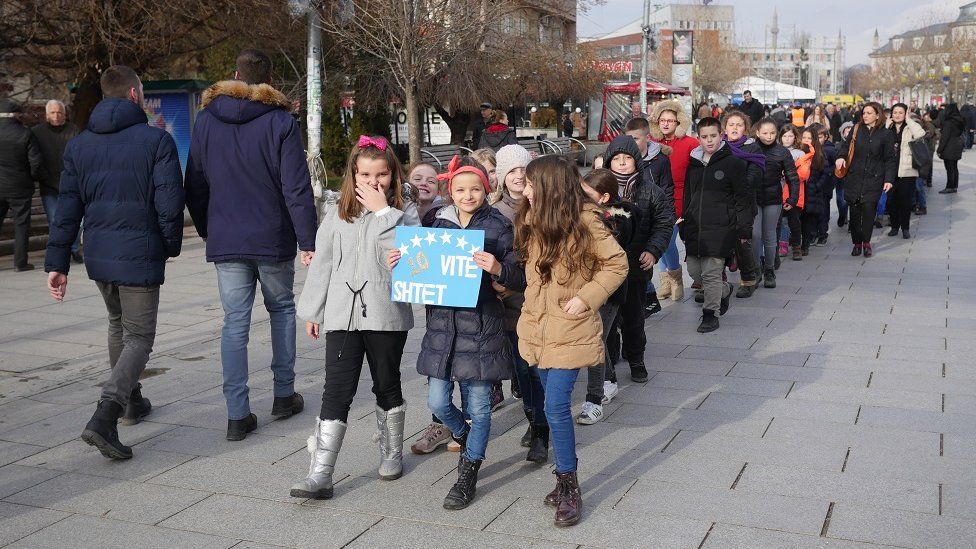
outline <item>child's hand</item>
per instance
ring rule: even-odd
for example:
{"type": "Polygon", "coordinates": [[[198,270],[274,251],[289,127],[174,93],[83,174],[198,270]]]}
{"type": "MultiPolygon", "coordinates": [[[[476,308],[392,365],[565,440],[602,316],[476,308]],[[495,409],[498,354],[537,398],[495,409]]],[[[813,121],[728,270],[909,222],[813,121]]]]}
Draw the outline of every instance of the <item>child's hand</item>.
{"type": "Polygon", "coordinates": [[[476,264],[485,271],[495,276],[499,276],[501,274],[502,266],[491,253],[480,251],[473,254],[474,258],[476,264]]]}
{"type": "Polygon", "coordinates": [[[590,308],[578,297],[574,297],[569,300],[563,308],[564,312],[571,315],[580,315],[586,312],[590,308]]]}
{"type": "Polygon", "coordinates": [[[376,213],[389,205],[384,194],[367,183],[356,183],[356,197],[357,201],[371,212],[376,213]]]}
{"type": "Polygon", "coordinates": [[[306,322],[306,334],[314,340],[319,340],[320,330],[320,325],[316,323],[306,322]]]}
{"type": "Polygon", "coordinates": [[[401,253],[399,249],[393,249],[388,252],[387,263],[388,268],[391,272],[398,263],[401,257],[401,253]]]}
{"type": "Polygon", "coordinates": [[[491,283],[494,290],[499,293],[503,293],[507,291],[507,288],[499,284],[495,281],[493,280],[491,283]]]}
{"type": "Polygon", "coordinates": [[[650,271],[653,267],[657,260],[654,255],[649,252],[645,251],[640,255],[639,260],[641,268],[646,271],[650,271]]]}

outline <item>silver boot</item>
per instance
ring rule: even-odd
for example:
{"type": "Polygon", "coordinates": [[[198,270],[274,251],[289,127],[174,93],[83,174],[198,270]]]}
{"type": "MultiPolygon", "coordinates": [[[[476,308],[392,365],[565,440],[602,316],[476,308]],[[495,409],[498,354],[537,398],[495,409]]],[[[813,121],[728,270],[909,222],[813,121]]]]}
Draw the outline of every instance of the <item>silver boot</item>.
{"type": "Polygon", "coordinates": [[[403,439],[405,416],[405,404],[384,412],[380,407],[376,407],[376,416],[378,432],[376,438],[379,443],[381,459],[379,470],[379,475],[382,480],[397,480],[402,474],[403,439]]]}
{"type": "Polygon", "coordinates": [[[333,494],[333,474],[335,465],[347,427],[347,423],[337,420],[330,420],[324,421],[316,418],[316,432],[308,438],[307,445],[311,458],[308,476],[302,481],[291,486],[290,497],[321,499],[330,499],[333,494]]]}

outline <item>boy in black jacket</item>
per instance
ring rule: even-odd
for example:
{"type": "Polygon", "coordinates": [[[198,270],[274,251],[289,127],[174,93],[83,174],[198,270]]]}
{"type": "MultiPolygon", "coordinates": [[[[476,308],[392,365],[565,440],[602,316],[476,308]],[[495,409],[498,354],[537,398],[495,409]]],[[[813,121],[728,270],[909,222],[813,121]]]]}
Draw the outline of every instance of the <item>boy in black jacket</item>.
{"type": "Polygon", "coordinates": [[[716,311],[721,315],[727,311],[733,288],[731,284],[722,280],[726,260],[734,251],[739,242],[752,238],[752,198],[747,180],[747,163],[733,156],[728,146],[722,141],[719,121],[711,116],[700,120],[698,126],[700,146],[693,151],[685,180],[683,214],[677,225],[686,247],[686,259],[689,273],[694,280],[701,283],[704,291],[703,318],[697,332],[704,333],[716,330],[720,326],[716,311]]]}
{"type": "Polygon", "coordinates": [[[605,155],[605,167],[609,168],[617,180],[621,199],[635,204],[641,215],[633,240],[626,250],[630,264],[627,297],[621,311],[621,328],[623,343],[623,354],[630,364],[632,381],[643,383],[648,379],[644,359],[646,340],[644,329],[644,314],[647,283],[654,265],[669,245],[674,222],[673,202],[663,190],[640,167],[640,153],[636,141],[630,135],[620,135],[611,142],[605,155]]]}

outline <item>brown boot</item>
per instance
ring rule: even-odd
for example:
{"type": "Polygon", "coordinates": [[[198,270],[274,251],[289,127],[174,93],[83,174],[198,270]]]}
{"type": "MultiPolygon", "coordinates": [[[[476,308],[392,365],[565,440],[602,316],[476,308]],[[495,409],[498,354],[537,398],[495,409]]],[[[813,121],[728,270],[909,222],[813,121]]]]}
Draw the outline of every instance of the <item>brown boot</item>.
{"type": "Polygon", "coordinates": [[[660,283],[655,294],[659,300],[664,300],[671,296],[672,292],[672,280],[669,272],[662,269],[660,273],[660,283]]]}
{"type": "Polygon", "coordinates": [[[671,299],[676,302],[682,301],[684,296],[683,268],[679,266],[676,270],[667,271],[671,278],[671,299]]]}
{"type": "Polygon", "coordinates": [[[560,495],[555,514],[554,525],[558,527],[564,527],[573,525],[577,523],[581,517],[583,504],[576,471],[567,473],[556,473],[557,479],[557,485],[560,495]]]}

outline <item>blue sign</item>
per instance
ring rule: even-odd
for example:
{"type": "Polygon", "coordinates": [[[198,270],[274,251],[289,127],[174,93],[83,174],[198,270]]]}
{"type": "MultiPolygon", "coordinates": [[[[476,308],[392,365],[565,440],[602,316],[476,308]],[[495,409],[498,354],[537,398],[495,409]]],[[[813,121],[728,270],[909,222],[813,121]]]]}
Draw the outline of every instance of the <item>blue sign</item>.
{"type": "Polygon", "coordinates": [[[401,253],[400,260],[392,272],[392,301],[455,307],[472,308],[476,306],[483,272],[474,262],[473,254],[484,247],[484,231],[478,230],[435,229],[430,228],[397,226],[395,234],[395,244],[401,253]]]}
{"type": "Polygon", "coordinates": [[[181,165],[185,171],[190,144],[191,128],[190,98],[186,92],[166,92],[162,93],[146,92],[144,101],[145,109],[149,118],[149,125],[164,129],[172,135],[175,141],[181,165]]]}

